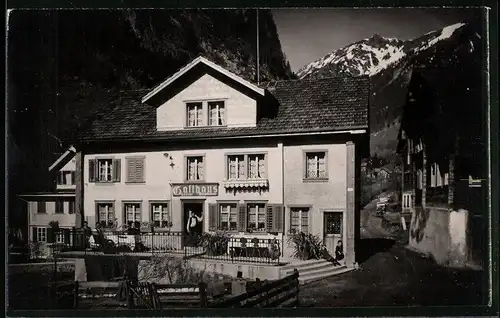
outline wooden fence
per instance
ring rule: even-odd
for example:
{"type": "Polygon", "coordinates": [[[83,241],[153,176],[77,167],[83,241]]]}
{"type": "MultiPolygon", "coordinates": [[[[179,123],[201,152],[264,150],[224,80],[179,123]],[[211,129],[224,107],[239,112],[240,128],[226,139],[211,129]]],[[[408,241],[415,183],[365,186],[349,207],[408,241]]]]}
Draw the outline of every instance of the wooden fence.
{"type": "Polygon", "coordinates": [[[297,269],[295,269],[293,274],[278,280],[266,283],[265,283],[259,287],[253,286],[252,290],[232,298],[210,304],[209,307],[216,308],[265,308],[288,307],[298,307],[300,303],[299,298],[299,274],[297,269]]]}
{"type": "Polygon", "coordinates": [[[237,307],[246,308],[252,308],[295,307],[299,306],[299,272],[295,269],[293,274],[279,280],[255,284],[245,293],[231,298],[223,297],[214,297],[207,295],[207,284],[202,282],[198,284],[166,284],[144,283],[134,283],[130,281],[97,281],[83,282],[75,281],[74,286],[74,294],[73,309],[152,309],[183,308],[233,308],[237,307]]]}

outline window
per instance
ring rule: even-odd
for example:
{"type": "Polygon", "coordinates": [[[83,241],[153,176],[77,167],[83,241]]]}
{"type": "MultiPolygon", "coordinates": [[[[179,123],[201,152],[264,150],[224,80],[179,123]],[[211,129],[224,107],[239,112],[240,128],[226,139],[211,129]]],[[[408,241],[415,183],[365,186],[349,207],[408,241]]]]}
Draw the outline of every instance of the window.
{"type": "Polygon", "coordinates": [[[151,203],[152,218],[154,226],[154,227],[159,228],[165,228],[169,227],[170,220],[169,211],[169,207],[167,202],[162,202],[164,203],[151,203]]]}
{"type": "Polygon", "coordinates": [[[228,170],[228,180],[255,179],[262,179],[266,178],[266,158],[265,154],[249,154],[245,155],[229,155],[227,160],[228,170]]]}
{"type": "Polygon", "coordinates": [[[64,213],[64,202],[60,200],[57,200],[55,203],[55,212],[56,214],[60,214],[64,213]]]}
{"type": "Polygon", "coordinates": [[[403,208],[411,208],[411,195],[410,193],[407,193],[403,194],[403,208]]]}
{"type": "Polygon", "coordinates": [[[203,180],[204,178],[204,166],[203,157],[201,156],[194,156],[192,157],[187,157],[187,180],[190,181],[203,180]]]}
{"type": "Polygon", "coordinates": [[[60,185],[75,185],[75,172],[73,171],[61,171],[58,173],[57,184],[60,185]]]}
{"type": "Polygon", "coordinates": [[[40,202],[37,202],[37,213],[46,213],[46,202],[42,201],[38,201],[40,202]]]}
{"type": "Polygon", "coordinates": [[[247,206],[247,229],[254,231],[265,231],[266,215],[265,204],[261,203],[248,203],[247,206]]]}
{"type": "Polygon", "coordinates": [[[305,178],[308,179],[325,179],[328,177],[327,172],[327,168],[326,164],[327,160],[327,156],[326,152],[309,152],[305,154],[306,165],[305,178]]]}
{"type": "Polygon", "coordinates": [[[60,232],[61,233],[57,233],[56,236],[56,243],[60,243],[60,244],[64,243],[64,233],[60,232]]]}
{"type": "Polygon", "coordinates": [[[127,163],[127,182],[130,183],[143,183],[144,181],[144,157],[131,157],[126,159],[127,163]]]}
{"type": "Polygon", "coordinates": [[[290,208],[290,216],[291,224],[290,229],[293,231],[298,232],[302,232],[306,234],[308,233],[309,225],[309,208],[304,207],[302,208],[297,208],[293,207],[295,208],[290,208]]]}
{"type": "Polygon", "coordinates": [[[235,203],[220,203],[219,206],[220,216],[220,220],[219,229],[222,230],[236,231],[237,229],[237,204],[235,203]]]}
{"type": "Polygon", "coordinates": [[[215,101],[211,102],[208,102],[209,116],[209,125],[212,126],[221,126],[226,125],[225,120],[225,106],[224,101],[215,101]]]}
{"type": "Polygon", "coordinates": [[[202,126],[203,124],[203,106],[201,102],[196,102],[194,103],[187,103],[187,126],[190,127],[195,127],[202,126]]]}
{"type": "Polygon", "coordinates": [[[129,222],[136,222],[136,221],[140,222],[141,220],[141,204],[139,203],[126,203],[124,204],[125,218],[125,224],[129,224],[129,222]]]}
{"type": "Polygon", "coordinates": [[[106,159],[93,159],[89,160],[89,182],[101,182],[105,183],[112,182],[120,182],[121,168],[121,163],[120,159],[113,159],[110,158],[106,159]]]}
{"type": "Polygon", "coordinates": [[[111,182],[112,180],[112,160],[110,159],[103,159],[97,161],[98,165],[98,181],[103,182],[111,182]]]}
{"type": "Polygon", "coordinates": [[[97,206],[97,213],[98,221],[101,225],[103,227],[112,227],[114,223],[115,218],[114,209],[114,204],[112,203],[98,203],[97,206]]]}
{"type": "Polygon", "coordinates": [[[41,242],[47,242],[47,228],[42,227],[38,227],[36,231],[36,241],[41,242]]]}
{"type": "Polygon", "coordinates": [[[439,164],[435,163],[433,163],[430,168],[431,177],[430,178],[430,186],[433,187],[440,187],[448,185],[448,173],[443,173],[441,172],[439,164]]]}

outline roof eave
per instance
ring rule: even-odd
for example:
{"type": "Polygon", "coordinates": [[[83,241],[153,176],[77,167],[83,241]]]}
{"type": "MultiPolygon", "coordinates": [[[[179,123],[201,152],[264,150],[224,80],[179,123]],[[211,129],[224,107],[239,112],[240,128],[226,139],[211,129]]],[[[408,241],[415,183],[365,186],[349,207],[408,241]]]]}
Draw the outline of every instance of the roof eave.
{"type": "Polygon", "coordinates": [[[167,140],[176,141],[189,141],[212,140],[216,139],[220,140],[254,138],[268,138],[277,137],[300,136],[323,135],[339,135],[343,134],[358,135],[368,134],[368,128],[367,124],[362,126],[354,126],[336,129],[327,129],[312,131],[296,131],[292,130],[271,132],[258,134],[236,134],[232,135],[215,137],[211,136],[196,136],[198,137],[187,136],[177,137],[173,138],[169,136],[148,136],[135,138],[123,137],[117,137],[80,140],[85,143],[104,142],[142,141],[163,141],[167,140]]]}
{"type": "Polygon", "coordinates": [[[160,84],[142,98],[141,100],[142,104],[164,89],[186,73],[200,63],[202,63],[220,73],[228,77],[241,84],[262,96],[266,95],[265,94],[265,90],[251,83],[237,75],[208,60],[202,56],[198,57],[182,68],[173,75],[160,84]]]}

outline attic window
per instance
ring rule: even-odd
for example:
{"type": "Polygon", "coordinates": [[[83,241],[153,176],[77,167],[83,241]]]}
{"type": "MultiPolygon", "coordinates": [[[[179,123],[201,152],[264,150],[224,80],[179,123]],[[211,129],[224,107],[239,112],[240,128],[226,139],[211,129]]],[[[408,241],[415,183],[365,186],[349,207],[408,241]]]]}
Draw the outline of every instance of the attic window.
{"type": "Polygon", "coordinates": [[[226,124],[225,115],[225,105],[224,101],[211,101],[213,102],[208,102],[209,118],[209,125],[212,126],[222,126],[226,124]]]}
{"type": "Polygon", "coordinates": [[[187,103],[187,126],[190,127],[198,127],[203,125],[203,106],[201,102],[194,102],[190,103],[187,103]]]}

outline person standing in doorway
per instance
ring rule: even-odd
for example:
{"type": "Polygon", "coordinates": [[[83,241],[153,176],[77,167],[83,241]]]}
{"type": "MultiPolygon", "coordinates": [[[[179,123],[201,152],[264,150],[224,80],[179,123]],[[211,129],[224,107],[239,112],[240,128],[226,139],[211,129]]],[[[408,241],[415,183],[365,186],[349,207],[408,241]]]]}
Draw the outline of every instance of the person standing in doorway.
{"type": "Polygon", "coordinates": [[[197,233],[197,229],[197,225],[202,222],[203,218],[197,215],[189,209],[189,216],[187,221],[186,230],[188,234],[190,243],[194,245],[195,245],[196,241],[197,237],[196,239],[197,234],[199,235],[201,233],[197,233]]]}

